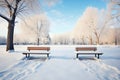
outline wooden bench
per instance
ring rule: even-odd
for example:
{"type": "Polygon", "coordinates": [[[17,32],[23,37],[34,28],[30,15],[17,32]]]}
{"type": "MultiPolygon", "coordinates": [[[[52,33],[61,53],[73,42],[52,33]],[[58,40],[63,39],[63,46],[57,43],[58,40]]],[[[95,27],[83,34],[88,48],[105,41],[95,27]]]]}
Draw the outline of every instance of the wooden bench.
{"type": "Polygon", "coordinates": [[[79,55],[95,55],[95,58],[96,56],[99,60],[99,56],[103,54],[104,53],[98,52],[97,53],[97,48],[95,47],[76,47],[76,57],[77,59],[79,55]]]}
{"type": "Polygon", "coordinates": [[[29,52],[24,52],[23,55],[26,55],[26,58],[29,58],[30,57],[30,54],[42,54],[42,55],[47,55],[48,58],[50,53],[49,51],[50,51],[50,47],[27,47],[27,49],[29,52]],[[31,52],[31,51],[37,51],[37,52],[31,52]],[[46,51],[46,52],[41,52],[41,51],[46,51]],[[38,52],[39,51],[39,52],[38,52]]]}

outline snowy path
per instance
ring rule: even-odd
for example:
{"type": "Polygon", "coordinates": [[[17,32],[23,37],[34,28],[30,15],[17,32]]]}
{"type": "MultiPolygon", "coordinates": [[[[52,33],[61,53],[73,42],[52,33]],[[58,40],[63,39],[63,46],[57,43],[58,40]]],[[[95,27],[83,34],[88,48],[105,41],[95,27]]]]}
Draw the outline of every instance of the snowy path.
{"type": "Polygon", "coordinates": [[[86,70],[87,68],[87,72],[88,70],[91,74],[96,76],[97,78],[97,80],[119,80],[120,78],[120,70],[119,70],[116,68],[103,63],[102,61],[93,61],[87,60],[89,61],[81,61],[87,66],[86,70]]]}
{"type": "Polygon", "coordinates": [[[43,64],[43,61],[31,60],[23,60],[19,62],[8,69],[2,72],[0,72],[0,76],[1,78],[0,79],[3,80],[22,80],[27,76],[32,73],[34,73],[37,69],[39,67],[43,64]]]}
{"type": "Polygon", "coordinates": [[[119,80],[120,78],[120,71],[115,68],[114,68],[103,63],[98,61],[93,61],[89,60],[83,61],[76,60],[72,60],[68,59],[70,60],[56,59],[52,59],[50,60],[44,64],[41,68],[39,68],[37,72],[30,75],[26,78],[23,80],[32,80],[31,78],[35,77],[34,78],[34,80],[81,80],[79,79],[84,80],[119,80]]]}
{"type": "MultiPolygon", "coordinates": [[[[31,57],[31,60],[22,60],[23,59],[23,55],[19,54],[15,55],[13,54],[9,54],[9,57],[7,57],[8,55],[8,54],[1,57],[3,61],[8,58],[9,58],[8,60],[13,57],[16,58],[11,61],[16,60],[16,63],[13,63],[11,66],[4,70],[0,71],[0,80],[120,80],[120,70],[115,67],[109,65],[105,63],[104,62],[106,55],[108,58],[108,54],[107,54],[104,56],[103,57],[104,60],[100,59],[101,60],[96,59],[94,60],[87,58],[89,59],[85,59],[83,56],[83,59],[75,59],[74,48],[75,47],[52,47],[51,53],[50,55],[50,59],[44,59],[35,57],[32,59],[31,57]],[[18,60],[18,56],[20,57],[18,60]],[[5,59],[4,58],[5,56],[5,59]],[[22,59],[21,58],[22,56],[22,59]]],[[[115,52],[118,54],[117,57],[119,57],[119,52],[120,51],[115,52]]],[[[119,58],[117,58],[117,61],[119,61],[119,58]]],[[[4,62],[2,62],[0,63],[4,64],[4,62]]],[[[116,60],[116,58],[113,59],[116,60]]],[[[112,54],[111,55],[112,57],[112,54]]],[[[6,62],[7,64],[7,61],[6,62]]]]}
{"type": "Polygon", "coordinates": [[[119,80],[120,78],[120,71],[118,69],[105,64],[101,61],[97,60],[86,60],[70,59],[49,59],[51,60],[46,60],[45,62],[38,60],[25,60],[21,61],[18,63],[12,66],[12,67],[5,71],[1,72],[0,73],[1,80],[34,80],[66,80],[81,80],[79,79],[86,80],[119,80]]]}

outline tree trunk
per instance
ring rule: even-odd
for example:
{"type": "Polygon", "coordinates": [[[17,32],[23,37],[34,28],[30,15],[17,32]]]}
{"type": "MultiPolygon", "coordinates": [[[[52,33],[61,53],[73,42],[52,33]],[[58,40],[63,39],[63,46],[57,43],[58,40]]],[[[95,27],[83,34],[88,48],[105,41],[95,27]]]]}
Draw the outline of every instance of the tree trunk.
{"type": "Polygon", "coordinates": [[[115,34],[115,45],[117,45],[117,36],[115,34]]]}
{"type": "Polygon", "coordinates": [[[37,38],[37,45],[39,45],[39,38],[37,38]]]}
{"type": "Polygon", "coordinates": [[[117,29],[115,27],[115,45],[119,44],[117,42],[117,37],[118,33],[117,35],[117,29]]]}
{"type": "Polygon", "coordinates": [[[97,37],[96,45],[97,43],[99,45],[100,44],[100,40],[98,36],[97,37]]]}
{"type": "Polygon", "coordinates": [[[10,50],[14,50],[13,40],[14,32],[14,21],[9,21],[8,23],[8,27],[7,40],[7,44],[6,51],[10,50]]]}
{"type": "Polygon", "coordinates": [[[82,44],[85,45],[85,42],[83,37],[82,40],[82,44]]]}
{"type": "Polygon", "coordinates": [[[93,41],[92,36],[90,36],[88,37],[89,41],[89,44],[92,45],[93,43],[93,41]]]}
{"type": "Polygon", "coordinates": [[[90,39],[90,45],[94,44],[93,43],[93,41],[91,37],[90,39]]]}

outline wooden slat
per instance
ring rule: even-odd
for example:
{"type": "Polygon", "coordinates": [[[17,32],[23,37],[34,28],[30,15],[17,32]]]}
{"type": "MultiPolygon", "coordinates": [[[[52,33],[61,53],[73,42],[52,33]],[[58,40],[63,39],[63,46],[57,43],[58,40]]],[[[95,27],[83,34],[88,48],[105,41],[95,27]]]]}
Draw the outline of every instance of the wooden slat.
{"type": "Polygon", "coordinates": [[[49,51],[50,49],[50,47],[29,47],[26,49],[30,51],[31,50],[45,50],[49,51]]]}
{"type": "Polygon", "coordinates": [[[76,51],[96,51],[98,49],[95,47],[76,47],[76,51]]]}

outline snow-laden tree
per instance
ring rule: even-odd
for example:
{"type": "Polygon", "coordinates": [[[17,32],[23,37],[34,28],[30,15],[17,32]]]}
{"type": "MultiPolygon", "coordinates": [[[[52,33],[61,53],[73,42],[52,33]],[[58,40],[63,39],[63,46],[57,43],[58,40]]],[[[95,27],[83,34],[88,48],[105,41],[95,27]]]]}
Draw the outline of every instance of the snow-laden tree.
{"type": "Polygon", "coordinates": [[[81,37],[81,41],[82,41],[84,45],[87,38],[89,42],[89,44],[93,44],[93,38],[95,38],[94,34],[94,30],[96,29],[98,21],[98,14],[99,16],[98,12],[99,13],[97,8],[89,7],[84,11],[84,13],[83,14],[78,21],[75,28],[74,33],[78,35],[77,36],[75,35],[77,37],[81,37]]]}
{"type": "Polygon", "coordinates": [[[117,45],[119,41],[119,35],[120,31],[118,30],[120,26],[120,0],[109,0],[108,6],[109,14],[110,15],[112,16],[111,20],[114,22],[113,25],[115,29],[114,28],[115,32],[115,36],[114,34],[115,38],[114,36],[115,41],[114,39],[115,43],[115,45],[117,45]]]}
{"type": "Polygon", "coordinates": [[[102,36],[106,34],[105,30],[109,28],[106,27],[109,27],[110,29],[111,21],[111,16],[109,14],[108,10],[103,10],[99,11],[99,13],[98,20],[96,21],[98,21],[96,26],[97,27],[93,29],[94,31],[93,30],[95,37],[96,35],[96,43],[99,44],[100,44],[100,40],[102,36]]]}
{"type": "MultiPolygon", "coordinates": [[[[41,44],[49,44],[50,42],[49,28],[49,24],[48,20],[41,20],[41,24],[37,27],[38,31],[37,32],[40,43],[41,44]]],[[[39,44],[38,43],[38,45],[39,45],[39,44]]]]}
{"type": "Polygon", "coordinates": [[[84,12],[83,14],[78,21],[76,26],[75,29],[74,33],[77,34],[77,37],[81,36],[81,38],[83,42],[86,41],[87,38],[89,42],[89,44],[100,44],[100,41],[103,34],[105,34],[104,31],[106,27],[107,26],[109,21],[111,17],[109,16],[105,10],[99,10],[96,8],[92,7],[88,7],[84,12]]]}
{"type": "MultiPolygon", "coordinates": [[[[86,36],[89,40],[89,44],[93,44],[93,39],[91,39],[95,36],[93,35],[97,28],[98,19],[99,13],[98,9],[97,8],[89,7],[85,10],[85,11],[82,18],[83,18],[85,26],[88,28],[85,28],[89,30],[86,32],[88,32],[86,36]]],[[[98,39],[98,38],[95,34],[96,38],[97,39],[98,39]]],[[[99,40],[97,40],[97,41],[98,41],[99,40]]]]}
{"type": "Polygon", "coordinates": [[[37,37],[37,45],[42,44],[49,44],[50,40],[49,31],[49,24],[48,20],[38,19],[40,20],[36,20],[35,23],[37,24],[34,25],[35,27],[34,26],[32,30],[34,30],[33,34],[34,33],[35,33],[37,37]]]}
{"type": "Polygon", "coordinates": [[[40,7],[36,5],[39,3],[39,0],[0,0],[0,17],[4,19],[8,22],[8,29],[7,40],[7,44],[6,51],[10,50],[14,50],[13,40],[14,36],[14,29],[17,16],[18,17],[22,16],[23,17],[26,12],[28,16],[29,11],[31,13],[35,12],[35,10],[39,11],[40,10],[36,7],[40,7]]]}
{"type": "Polygon", "coordinates": [[[50,27],[49,22],[47,18],[43,12],[42,14],[36,15],[30,16],[32,17],[28,17],[22,22],[21,23],[21,29],[20,27],[21,32],[18,36],[16,40],[19,39],[20,42],[24,42],[27,41],[29,43],[35,43],[36,44],[37,42],[37,45],[42,44],[49,44],[50,42],[49,27],[49,25],[50,27]],[[23,40],[20,40],[21,39],[23,40]]]}

